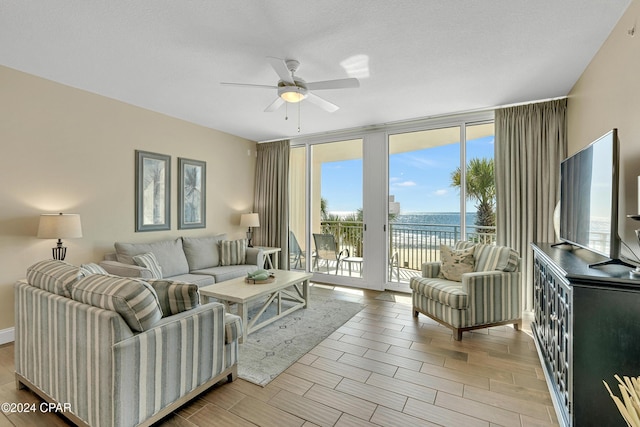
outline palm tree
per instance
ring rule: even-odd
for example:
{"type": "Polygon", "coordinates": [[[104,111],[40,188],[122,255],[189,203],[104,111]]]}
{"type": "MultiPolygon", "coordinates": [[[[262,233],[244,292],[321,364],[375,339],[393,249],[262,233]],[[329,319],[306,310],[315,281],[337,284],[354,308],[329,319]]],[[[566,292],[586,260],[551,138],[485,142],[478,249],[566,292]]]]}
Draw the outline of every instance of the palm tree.
{"type": "MultiPolygon", "coordinates": [[[[494,172],[494,160],[485,158],[474,158],[469,161],[466,171],[466,196],[471,200],[476,200],[476,205],[477,213],[475,225],[480,226],[491,227],[495,227],[495,198],[496,194],[494,172]]],[[[452,186],[459,189],[461,186],[461,175],[460,166],[451,174],[452,186]]],[[[479,228],[478,232],[483,232],[479,228]]]]}
{"type": "Polygon", "coordinates": [[[183,215],[184,213],[185,222],[193,223],[201,221],[200,214],[201,197],[200,182],[200,172],[199,168],[191,166],[186,166],[184,172],[185,172],[184,181],[184,198],[185,202],[183,215]]]}
{"type": "Polygon", "coordinates": [[[328,206],[328,202],[326,198],[322,197],[321,196],[320,203],[320,208],[321,220],[324,221],[328,220],[329,216],[328,209],[327,211],[328,206]]]}

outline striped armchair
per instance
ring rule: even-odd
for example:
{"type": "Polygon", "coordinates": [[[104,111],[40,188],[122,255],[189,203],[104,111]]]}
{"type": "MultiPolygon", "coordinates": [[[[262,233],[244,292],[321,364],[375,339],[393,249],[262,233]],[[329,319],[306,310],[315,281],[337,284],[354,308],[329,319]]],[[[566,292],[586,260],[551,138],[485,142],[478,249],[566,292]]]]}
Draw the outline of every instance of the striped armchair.
{"type": "Polygon", "coordinates": [[[521,325],[521,279],[519,254],[510,248],[502,246],[478,244],[467,242],[458,242],[453,249],[457,251],[466,251],[473,254],[470,271],[460,274],[460,280],[449,280],[442,275],[442,262],[423,263],[422,268],[422,277],[414,277],[409,281],[412,293],[413,317],[421,313],[452,329],[455,340],[461,340],[464,331],[512,323],[517,331],[521,325]]]}
{"type": "MultiPolygon", "coordinates": [[[[233,380],[237,374],[238,339],[242,332],[240,317],[225,313],[224,305],[218,303],[198,304],[184,311],[163,315],[156,292],[145,282],[105,275],[84,276],[82,270],[59,261],[50,260],[39,264],[27,272],[27,278],[15,284],[15,359],[16,381],[19,388],[27,387],[48,402],[60,404],[64,416],[77,425],[106,426],[150,425],[223,379],[233,380]],[[145,289],[150,299],[140,293],[118,291],[135,286],[145,289]],[[122,311],[132,308],[138,311],[132,314],[122,311]],[[110,298],[114,292],[121,292],[114,298],[110,298]]],[[[165,311],[178,311],[176,303],[165,307],[165,311]]]]}

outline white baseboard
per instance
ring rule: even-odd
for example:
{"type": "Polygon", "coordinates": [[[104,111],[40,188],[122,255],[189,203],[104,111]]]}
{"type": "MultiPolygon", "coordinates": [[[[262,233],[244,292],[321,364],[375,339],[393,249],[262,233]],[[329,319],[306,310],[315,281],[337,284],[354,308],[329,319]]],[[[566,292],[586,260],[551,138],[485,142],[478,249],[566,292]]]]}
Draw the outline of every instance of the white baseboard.
{"type": "Polygon", "coordinates": [[[14,327],[13,327],[1,330],[0,331],[0,345],[10,343],[15,341],[15,331],[14,327]]]}

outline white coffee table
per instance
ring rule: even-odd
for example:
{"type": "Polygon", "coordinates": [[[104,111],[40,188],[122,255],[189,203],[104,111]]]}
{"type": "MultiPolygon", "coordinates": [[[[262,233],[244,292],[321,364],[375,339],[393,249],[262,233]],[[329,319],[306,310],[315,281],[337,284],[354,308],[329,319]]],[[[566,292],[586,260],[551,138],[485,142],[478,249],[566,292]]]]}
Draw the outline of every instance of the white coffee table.
{"type": "Polygon", "coordinates": [[[281,270],[269,270],[275,274],[275,279],[272,283],[260,284],[250,284],[245,282],[245,276],[199,288],[200,294],[206,297],[215,298],[224,304],[229,312],[231,303],[237,304],[237,313],[242,319],[244,336],[261,328],[299,309],[309,307],[309,281],[312,276],[310,273],[281,270]],[[248,316],[248,308],[250,304],[264,297],[268,298],[249,322],[248,316]],[[275,316],[262,319],[264,313],[271,304],[277,304],[275,316]],[[294,305],[283,310],[282,301],[294,302],[294,305]]]}

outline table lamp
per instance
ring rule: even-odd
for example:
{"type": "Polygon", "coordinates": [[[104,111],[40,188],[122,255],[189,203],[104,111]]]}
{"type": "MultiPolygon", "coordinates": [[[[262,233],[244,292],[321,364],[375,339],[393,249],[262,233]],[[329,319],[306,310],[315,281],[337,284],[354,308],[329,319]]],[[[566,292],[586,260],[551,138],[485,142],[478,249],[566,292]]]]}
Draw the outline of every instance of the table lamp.
{"type": "Polygon", "coordinates": [[[82,237],[82,233],[81,222],[79,214],[66,214],[61,213],[57,214],[41,214],[40,219],[37,237],[44,239],[57,239],[57,246],[52,249],[53,260],[64,260],[66,255],[66,249],[63,245],[61,238],[78,238],[82,237]]]}
{"type": "Polygon", "coordinates": [[[259,222],[259,217],[257,213],[249,213],[247,214],[242,214],[241,217],[240,225],[244,227],[248,227],[247,236],[248,242],[248,246],[252,248],[252,242],[251,244],[252,236],[252,228],[261,226],[259,222]]]}

